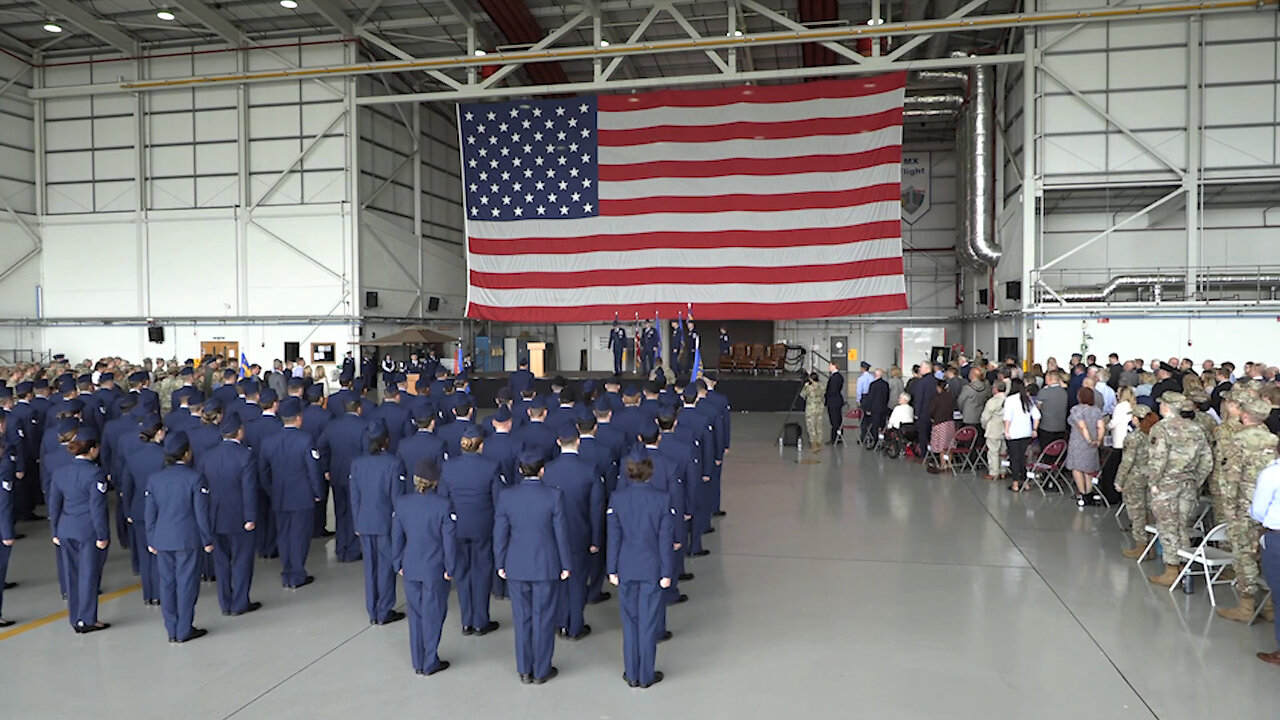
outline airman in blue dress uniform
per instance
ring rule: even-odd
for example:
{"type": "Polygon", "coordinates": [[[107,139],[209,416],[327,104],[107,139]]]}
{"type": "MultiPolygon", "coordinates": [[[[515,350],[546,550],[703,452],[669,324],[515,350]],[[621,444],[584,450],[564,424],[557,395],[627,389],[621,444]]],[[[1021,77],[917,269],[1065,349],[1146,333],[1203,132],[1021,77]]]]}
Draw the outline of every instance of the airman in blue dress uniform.
{"type": "Polygon", "coordinates": [[[498,465],[481,456],[483,441],[481,428],[472,424],[466,430],[461,441],[461,454],[450,458],[444,465],[437,491],[439,495],[450,501],[457,518],[458,558],[456,579],[464,635],[485,635],[499,628],[499,623],[490,619],[489,603],[492,580],[494,575],[493,552],[495,506],[504,487],[498,465]]]}
{"type": "Polygon", "coordinates": [[[151,477],[165,467],[165,456],[162,444],[166,433],[157,416],[148,416],[137,429],[142,442],[133,446],[121,465],[122,471],[119,478],[122,505],[117,511],[125,516],[132,535],[131,552],[137,552],[138,569],[143,591],[144,604],[150,606],[161,605],[159,573],[156,556],[146,549],[150,546],[148,527],[146,520],[146,493],[151,477]]]}
{"type": "Polygon", "coordinates": [[[607,515],[608,554],[606,564],[610,582],[619,588],[623,629],[624,679],[631,687],[647,688],[663,679],[662,673],[655,671],[657,645],[663,633],[665,611],[664,592],[674,582],[675,558],[669,550],[675,538],[677,511],[670,506],[668,495],[650,484],[654,469],[647,450],[638,448],[624,460],[627,482],[611,497],[607,515]]]}
{"type": "Polygon", "coordinates": [[[405,493],[405,470],[399,458],[390,452],[388,429],[379,418],[368,423],[365,433],[369,453],[352,461],[349,472],[350,499],[355,532],[359,538],[364,564],[366,604],[370,623],[384,625],[403,619],[406,615],[394,610],[396,598],[396,572],[391,537],[394,500],[405,493]]]}
{"type": "Polygon", "coordinates": [[[315,514],[314,506],[319,503],[323,489],[320,467],[320,454],[315,448],[310,437],[301,429],[303,424],[301,401],[291,397],[280,404],[279,413],[285,428],[263,441],[261,453],[265,461],[259,465],[260,482],[267,490],[277,521],[278,548],[282,564],[282,584],[287,588],[298,588],[314,582],[314,578],[306,574],[305,565],[309,551],[315,514]]]}
{"type": "Polygon", "coordinates": [[[150,477],[146,492],[146,515],[148,531],[148,550],[157,556],[162,611],[169,642],[182,643],[205,636],[206,630],[194,627],[194,612],[199,593],[201,555],[211,553],[214,548],[214,537],[209,521],[209,491],[201,474],[191,467],[191,448],[186,433],[180,431],[166,436],[164,443],[166,467],[150,477]]]}
{"type": "Polygon", "coordinates": [[[456,570],[456,515],[452,512],[449,502],[435,493],[440,476],[439,465],[429,460],[423,460],[415,468],[413,490],[395,498],[391,538],[394,565],[404,584],[408,613],[411,662],[417,674],[432,675],[448,668],[450,663],[438,658],[438,647],[447,610],[450,584],[456,570]]]}
{"type": "Polygon", "coordinates": [[[362,419],[359,397],[349,393],[345,398],[345,413],[332,420],[326,425],[317,445],[321,458],[321,467],[333,493],[335,524],[335,556],[339,562],[354,562],[361,559],[360,546],[355,536],[352,520],[349,484],[351,462],[367,452],[364,439],[364,432],[368,423],[362,419]]]}
{"type": "Polygon", "coordinates": [[[55,471],[51,478],[48,510],[53,543],[59,547],[63,556],[67,577],[69,623],[77,633],[84,634],[106,629],[110,625],[97,621],[98,593],[103,565],[110,538],[106,477],[96,463],[99,437],[93,426],[82,425],[69,445],[75,461],[55,471]]]}
{"type": "Polygon", "coordinates": [[[218,445],[206,451],[198,465],[209,491],[210,521],[214,535],[213,557],[217,579],[219,604],[224,615],[237,616],[260,609],[261,604],[250,600],[259,518],[263,516],[257,470],[258,464],[251,449],[244,445],[245,431],[239,416],[224,417],[220,425],[222,440],[218,445]]]}
{"type": "Polygon", "coordinates": [[[579,452],[580,442],[578,430],[572,425],[567,425],[559,431],[560,455],[545,466],[543,481],[544,485],[560,490],[565,513],[565,523],[570,545],[570,578],[562,584],[561,603],[558,624],[563,636],[576,641],[591,634],[591,627],[584,622],[584,611],[587,599],[588,579],[594,558],[600,551],[602,543],[605,502],[603,477],[598,466],[592,461],[581,456],[579,452]]]}
{"type": "Polygon", "coordinates": [[[570,540],[565,518],[564,502],[560,491],[542,483],[544,464],[542,455],[536,451],[523,451],[519,459],[522,482],[502,493],[498,500],[493,531],[493,553],[499,576],[507,581],[513,614],[517,669],[523,683],[541,684],[555,677],[559,671],[552,666],[560,582],[571,577],[570,540]]]}
{"type": "Polygon", "coordinates": [[[627,346],[627,333],[619,324],[615,319],[608,340],[608,347],[612,352],[614,364],[614,373],[619,375],[622,371],[623,355],[624,351],[627,346]]]}

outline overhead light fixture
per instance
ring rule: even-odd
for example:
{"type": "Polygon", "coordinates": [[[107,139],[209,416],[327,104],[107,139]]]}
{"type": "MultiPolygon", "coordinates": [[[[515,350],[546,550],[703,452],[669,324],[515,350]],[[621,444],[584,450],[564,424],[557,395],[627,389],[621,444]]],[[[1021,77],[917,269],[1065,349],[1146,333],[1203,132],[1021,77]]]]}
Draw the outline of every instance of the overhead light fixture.
{"type": "Polygon", "coordinates": [[[744,33],[740,30],[736,30],[732,33],[734,37],[742,37],[744,33]]]}
{"type": "Polygon", "coordinates": [[[43,25],[43,29],[47,32],[52,33],[61,33],[63,30],[63,28],[51,19],[47,23],[43,25]]]}
{"type": "Polygon", "coordinates": [[[156,16],[161,20],[167,21],[171,21],[175,20],[175,16],[172,12],[167,9],[164,9],[157,11],[156,16]]]}
{"type": "Polygon", "coordinates": [[[477,49],[473,52],[475,56],[484,56],[487,54],[485,50],[481,49],[477,49]]]}
{"type": "Polygon", "coordinates": [[[876,26],[884,24],[885,20],[882,18],[870,18],[866,23],[866,25],[871,26],[876,26]]]}
{"type": "Polygon", "coordinates": [[[600,43],[600,47],[609,47],[610,44],[608,40],[601,40],[600,43]]]}
{"type": "Polygon", "coordinates": [[[280,0],[279,3],[281,6],[287,9],[296,9],[298,6],[298,2],[295,0],[280,0]]]}

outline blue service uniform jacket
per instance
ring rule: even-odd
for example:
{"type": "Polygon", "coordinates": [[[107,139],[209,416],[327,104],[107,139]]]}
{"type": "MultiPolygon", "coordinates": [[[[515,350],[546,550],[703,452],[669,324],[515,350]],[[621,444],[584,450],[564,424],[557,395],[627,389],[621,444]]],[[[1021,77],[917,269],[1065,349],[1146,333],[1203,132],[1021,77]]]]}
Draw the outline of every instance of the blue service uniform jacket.
{"type": "Polygon", "coordinates": [[[497,464],[473,452],[451,458],[443,467],[436,493],[450,501],[457,517],[457,534],[459,538],[478,539],[490,537],[494,531],[494,514],[499,495],[503,488],[499,469],[497,464]]]}
{"type": "Polygon", "coordinates": [[[593,463],[572,452],[563,452],[558,458],[545,466],[542,482],[561,491],[565,514],[566,528],[570,537],[571,550],[580,553],[586,552],[590,546],[600,547],[603,540],[603,526],[605,505],[604,484],[593,463]]]}
{"type": "Polygon", "coordinates": [[[259,514],[258,501],[259,486],[257,464],[252,451],[233,439],[224,439],[220,444],[206,451],[197,466],[207,485],[209,497],[209,516],[214,534],[233,534],[246,532],[243,526],[247,523],[257,523],[259,514]]]}
{"type": "Polygon", "coordinates": [[[282,421],[273,414],[264,414],[244,425],[244,441],[248,448],[256,451],[267,437],[278,432],[283,429],[282,421]]]}
{"type": "Polygon", "coordinates": [[[445,444],[448,453],[450,457],[456,456],[461,454],[460,442],[465,431],[469,428],[473,426],[473,422],[467,419],[455,418],[455,421],[439,429],[436,434],[445,444]]]}
{"type": "Polygon", "coordinates": [[[512,433],[503,433],[495,432],[486,437],[481,454],[485,458],[497,463],[502,479],[503,486],[510,486],[520,481],[517,463],[517,457],[519,453],[519,446],[512,433]]]}
{"type": "Polygon", "coordinates": [[[396,453],[408,473],[413,473],[420,461],[425,459],[433,461],[438,467],[442,467],[448,455],[446,445],[440,438],[430,431],[420,429],[412,435],[403,439],[397,448],[396,453]]]}
{"type": "Polygon", "coordinates": [[[367,423],[358,415],[347,413],[327,423],[316,446],[319,451],[322,472],[329,474],[331,484],[345,487],[349,480],[351,464],[355,459],[365,454],[367,450],[364,438],[364,431],[367,423]]]}
{"type": "Polygon", "coordinates": [[[693,448],[670,433],[665,433],[662,438],[657,452],[675,463],[676,473],[683,492],[682,499],[683,509],[686,514],[692,515],[695,502],[695,495],[697,487],[701,484],[703,475],[709,477],[709,471],[702,471],[699,463],[695,461],[693,448]]]}
{"type": "Polygon", "coordinates": [[[546,422],[531,421],[513,434],[521,448],[539,452],[547,462],[558,454],[558,447],[555,435],[546,422]]]}
{"type": "Polygon", "coordinates": [[[519,369],[511,373],[509,384],[513,397],[519,397],[524,390],[534,387],[534,378],[532,374],[529,370],[519,369]]]}
{"type": "Polygon", "coordinates": [[[259,466],[260,474],[259,481],[271,499],[273,509],[278,512],[291,512],[313,509],[317,498],[323,497],[325,493],[320,467],[320,454],[313,446],[310,437],[299,429],[287,427],[264,440],[261,453],[264,460],[259,466]]]}
{"type": "Polygon", "coordinates": [[[392,525],[392,552],[394,567],[406,580],[424,582],[443,578],[444,573],[454,576],[456,569],[457,550],[455,517],[447,500],[432,492],[421,493],[411,492],[395,498],[392,525]]]}
{"type": "Polygon", "coordinates": [[[218,426],[203,422],[198,426],[187,429],[189,444],[193,457],[193,461],[198,462],[206,452],[219,444],[222,440],[222,436],[218,426]]]}
{"type": "Polygon", "coordinates": [[[312,405],[304,406],[302,413],[302,430],[309,435],[313,444],[318,444],[324,430],[332,418],[328,410],[318,405],[312,405]]]}
{"type": "Polygon", "coordinates": [[[104,473],[92,460],[77,457],[70,463],[54,472],[50,484],[50,495],[47,503],[52,536],[60,538],[72,538],[85,541],[107,541],[110,537],[107,498],[107,483],[104,473]]]}
{"type": "Polygon", "coordinates": [[[406,492],[405,470],[398,457],[385,451],[377,454],[358,458],[351,463],[349,480],[354,532],[363,535],[391,535],[394,500],[406,492]]]}
{"type": "Polygon", "coordinates": [[[136,445],[124,460],[119,480],[123,511],[127,517],[141,523],[145,518],[145,497],[151,476],[164,468],[164,453],[161,446],[153,441],[136,445]]]}
{"type": "Polygon", "coordinates": [[[520,483],[501,494],[495,514],[494,533],[495,567],[504,570],[508,581],[558,581],[562,571],[571,569],[571,552],[562,494],[558,489],[543,484],[535,478],[526,478],[520,483]]]}
{"type": "Polygon", "coordinates": [[[622,487],[612,496],[607,514],[607,532],[606,575],[617,575],[622,583],[632,581],[655,582],[663,578],[675,578],[677,574],[675,556],[670,550],[676,538],[677,511],[669,506],[666,493],[647,483],[622,487]]]}
{"type": "Polygon", "coordinates": [[[213,535],[209,521],[209,491],[200,473],[187,465],[178,463],[166,467],[152,476],[146,491],[146,525],[149,546],[158,551],[178,551],[199,549],[213,544],[213,535]]]}
{"type": "Polygon", "coordinates": [[[398,448],[400,441],[406,436],[410,419],[410,413],[407,407],[400,402],[385,401],[376,409],[375,416],[383,421],[388,431],[390,451],[394,453],[398,448]]]}
{"type": "Polygon", "coordinates": [[[13,494],[16,486],[15,465],[10,454],[5,452],[0,455],[0,540],[14,540],[16,536],[13,521],[13,494]]]}

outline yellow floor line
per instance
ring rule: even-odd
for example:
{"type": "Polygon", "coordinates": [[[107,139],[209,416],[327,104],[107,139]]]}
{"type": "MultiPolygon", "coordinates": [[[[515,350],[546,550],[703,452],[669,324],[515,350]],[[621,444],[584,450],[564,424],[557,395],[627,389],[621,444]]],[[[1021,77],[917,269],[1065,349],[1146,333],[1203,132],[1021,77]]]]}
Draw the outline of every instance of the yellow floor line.
{"type": "MultiPolygon", "coordinates": [[[[8,639],[68,617],[68,610],[62,610],[39,619],[17,625],[12,628],[0,632],[0,641],[8,639]]],[[[136,583],[122,589],[103,594],[99,598],[99,603],[110,601],[132,593],[141,589],[141,583],[136,583]]]]}

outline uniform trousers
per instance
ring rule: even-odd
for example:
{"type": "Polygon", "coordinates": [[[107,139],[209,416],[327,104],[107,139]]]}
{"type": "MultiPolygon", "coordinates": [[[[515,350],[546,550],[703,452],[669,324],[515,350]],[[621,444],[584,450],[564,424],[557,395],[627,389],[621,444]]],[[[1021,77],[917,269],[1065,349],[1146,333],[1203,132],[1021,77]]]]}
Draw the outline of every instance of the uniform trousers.
{"type": "Polygon", "coordinates": [[[1183,564],[1177,553],[1178,550],[1187,548],[1189,544],[1187,528],[1187,513],[1181,507],[1180,497],[1183,493],[1183,486],[1187,484],[1186,480],[1175,477],[1153,478],[1149,491],[1149,499],[1152,512],[1155,517],[1164,563],[1168,566],[1177,567],[1183,564]]]}
{"type": "Polygon", "coordinates": [[[582,630],[584,623],[584,613],[587,597],[588,585],[587,581],[589,569],[594,561],[595,556],[585,549],[580,551],[576,549],[570,553],[570,577],[565,581],[558,583],[560,587],[561,605],[557,622],[558,627],[565,629],[568,635],[577,636],[582,630]]]}
{"type": "Polygon", "coordinates": [[[3,618],[3,589],[6,581],[8,568],[12,547],[0,544],[0,618],[3,618]]]}
{"type": "Polygon", "coordinates": [[[591,556],[591,560],[589,564],[589,576],[587,580],[587,603],[596,603],[603,600],[603,584],[605,579],[606,541],[603,537],[597,553],[591,556]]]}
{"type": "Polygon", "coordinates": [[[520,581],[508,579],[508,590],[510,594],[513,618],[517,667],[519,674],[530,675],[536,679],[544,678],[549,674],[553,658],[557,607],[560,580],[538,581],[520,581]]]}
{"type": "Polygon", "coordinates": [[[103,564],[107,551],[98,549],[93,539],[60,538],[60,546],[67,574],[68,606],[69,623],[75,628],[97,624],[98,594],[103,564]]]}
{"type": "Polygon", "coordinates": [[[1126,479],[1122,497],[1126,506],[1126,512],[1130,519],[1132,527],[1130,531],[1135,545],[1145,546],[1149,542],[1150,538],[1145,528],[1148,523],[1149,515],[1149,494],[1148,479],[1145,475],[1136,473],[1126,479]]]}
{"type": "Polygon", "coordinates": [[[663,600],[663,591],[657,581],[624,581],[619,584],[620,609],[623,631],[623,646],[625,674],[629,681],[644,685],[652,684],[654,677],[658,639],[663,632],[661,628],[665,621],[665,604],[663,600]]]}
{"type": "Polygon", "coordinates": [[[489,607],[489,596],[495,572],[491,537],[475,538],[466,538],[458,537],[457,542],[457,573],[455,579],[457,586],[462,625],[465,627],[482,628],[490,622],[489,607]]]}
{"type": "MultiPolygon", "coordinates": [[[[1280,591],[1280,531],[1266,529],[1262,535],[1260,556],[1262,573],[1269,587],[1280,591]]],[[[1274,624],[1276,644],[1280,646],[1280,621],[1274,624]]]]}
{"type": "MultiPolygon", "coordinates": [[[[277,542],[277,531],[275,519],[270,513],[264,513],[259,518],[254,531],[257,554],[264,557],[278,555],[277,542]]],[[[259,507],[265,508],[270,507],[270,500],[266,493],[259,490],[259,507]]]]}
{"type": "Polygon", "coordinates": [[[987,465],[988,469],[986,473],[996,478],[1004,474],[1001,462],[1001,454],[1004,450],[1005,446],[1005,441],[1002,435],[998,434],[989,435],[985,438],[987,465]]]}
{"type": "Polygon", "coordinates": [[[703,551],[702,537],[712,526],[712,517],[717,501],[715,484],[720,468],[716,466],[709,481],[704,481],[700,478],[694,480],[697,484],[694,497],[694,506],[691,513],[692,517],[690,524],[689,541],[685,549],[687,556],[703,551]]]}
{"type": "Polygon", "coordinates": [[[843,422],[842,405],[831,403],[826,405],[829,422],[831,427],[830,436],[830,443],[834,444],[836,441],[843,422]]]}
{"type": "Polygon", "coordinates": [[[329,481],[321,477],[322,491],[321,500],[317,503],[313,514],[312,537],[316,538],[323,537],[324,530],[327,526],[328,514],[328,495],[330,486],[329,481]]]}
{"type": "Polygon", "coordinates": [[[1261,531],[1261,526],[1249,516],[1249,507],[1238,509],[1244,511],[1228,521],[1227,531],[1234,556],[1234,564],[1237,577],[1236,587],[1240,594],[1252,596],[1259,601],[1259,559],[1258,544],[1261,531]]]}
{"type": "Polygon", "coordinates": [[[302,584],[307,575],[305,566],[311,543],[314,518],[314,513],[310,510],[277,512],[278,546],[282,567],[282,584],[286,587],[296,587],[302,584]]]}
{"type": "Polygon", "coordinates": [[[409,639],[411,663],[416,671],[429,672],[439,664],[438,649],[443,625],[447,612],[450,583],[441,577],[430,581],[404,580],[409,628],[409,639]]]}
{"type": "Polygon", "coordinates": [[[616,349],[613,351],[614,369],[615,374],[622,374],[622,369],[623,353],[621,349],[616,349]]]}
{"type": "Polygon", "coordinates": [[[361,559],[360,544],[355,535],[350,498],[350,490],[349,485],[332,484],[332,489],[334,505],[335,525],[335,556],[341,562],[353,562],[361,559]]]}
{"type": "MultiPolygon", "coordinates": [[[[126,515],[123,511],[124,504],[119,493],[117,491],[116,520],[116,533],[119,544],[124,548],[130,548],[132,544],[126,515]]],[[[131,567],[136,573],[137,569],[136,558],[131,556],[131,567]]]]}
{"type": "Polygon", "coordinates": [[[159,581],[156,557],[147,550],[148,543],[145,525],[141,518],[136,518],[131,525],[134,547],[142,549],[142,554],[139,558],[138,572],[143,590],[144,601],[154,601],[159,600],[159,581]]]}
{"type": "Polygon", "coordinates": [[[254,570],[255,530],[215,535],[213,558],[217,581],[219,604],[223,612],[245,612],[250,604],[250,589],[254,570]]]}
{"type": "Polygon", "coordinates": [[[393,561],[390,535],[381,535],[361,534],[360,539],[363,556],[365,583],[366,607],[371,622],[383,622],[393,610],[396,599],[396,573],[393,561]]]}
{"type": "Polygon", "coordinates": [[[715,512],[720,512],[722,508],[721,504],[722,490],[722,476],[723,464],[713,464],[711,475],[712,506],[715,512]]]}
{"type": "Polygon", "coordinates": [[[141,519],[135,517],[134,523],[129,523],[126,519],[126,529],[121,537],[128,536],[129,543],[121,543],[121,547],[128,549],[130,558],[131,569],[134,574],[140,575],[142,565],[144,560],[143,555],[151,555],[148,550],[146,544],[139,544],[136,539],[134,531],[135,527],[141,519]]]}
{"type": "Polygon", "coordinates": [[[158,551],[157,556],[158,575],[160,579],[161,607],[165,626],[169,639],[180,641],[187,639],[193,632],[194,611],[199,592],[200,581],[199,568],[199,555],[204,554],[202,550],[180,550],[176,551],[158,551]]]}

